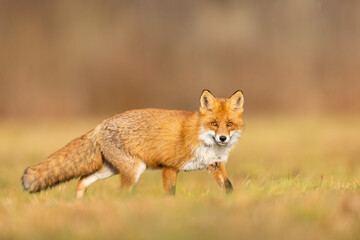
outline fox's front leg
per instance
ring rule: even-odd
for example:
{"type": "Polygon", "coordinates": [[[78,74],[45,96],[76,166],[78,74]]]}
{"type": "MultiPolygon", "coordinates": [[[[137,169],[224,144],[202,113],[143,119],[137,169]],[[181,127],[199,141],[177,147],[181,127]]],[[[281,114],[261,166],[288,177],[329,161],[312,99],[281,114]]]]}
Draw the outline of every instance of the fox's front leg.
{"type": "Polygon", "coordinates": [[[172,168],[164,167],[162,169],[162,173],[163,185],[165,193],[169,194],[170,195],[175,195],[176,189],[176,180],[178,172],[178,171],[172,168]]]}
{"type": "Polygon", "coordinates": [[[209,172],[211,173],[217,182],[220,187],[226,191],[226,193],[231,193],[233,190],[232,184],[228,178],[225,167],[225,163],[221,162],[222,163],[216,162],[208,167],[209,172]]]}

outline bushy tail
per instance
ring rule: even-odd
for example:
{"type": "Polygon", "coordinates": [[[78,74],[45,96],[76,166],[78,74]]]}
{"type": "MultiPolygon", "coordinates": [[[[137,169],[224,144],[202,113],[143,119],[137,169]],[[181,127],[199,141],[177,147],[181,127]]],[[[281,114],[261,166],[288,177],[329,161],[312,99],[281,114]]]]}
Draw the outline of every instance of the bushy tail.
{"type": "Polygon", "coordinates": [[[102,164],[102,156],[99,147],[93,137],[93,131],[91,131],[79,138],[75,139],[66,145],[66,146],[54,153],[41,163],[26,169],[22,178],[22,185],[25,191],[30,191],[30,193],[38,192],[54,186],[58,184],[80,176],[91,174],[101,168],[102,164]]]}

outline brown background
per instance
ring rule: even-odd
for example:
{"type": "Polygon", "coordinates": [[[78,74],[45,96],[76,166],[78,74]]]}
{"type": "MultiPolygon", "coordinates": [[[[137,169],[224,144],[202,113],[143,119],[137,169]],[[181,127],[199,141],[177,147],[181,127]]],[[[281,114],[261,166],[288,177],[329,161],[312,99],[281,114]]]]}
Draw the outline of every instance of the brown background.
{"type": "Polygon", "coordinates": [[[319,113],[357,112],[360,108],[360,2],[331,0],[253,1],[97,1],[8,1],[0,0],[0,117],[64,116],[110,114],[133,108],[155,107],[193,110],[197,108],[199,95],[203,88],[208,88],[217,96],[227,96],[237,89],[243,89],[246,97],[246,112],[282,112],[319,113]]]}

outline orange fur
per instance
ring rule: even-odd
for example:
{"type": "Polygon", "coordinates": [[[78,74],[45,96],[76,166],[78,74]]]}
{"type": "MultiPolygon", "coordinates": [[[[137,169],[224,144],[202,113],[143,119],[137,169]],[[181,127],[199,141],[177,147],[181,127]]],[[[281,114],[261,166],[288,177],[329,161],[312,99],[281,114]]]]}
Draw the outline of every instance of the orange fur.
{"type": "MultiPolygon", "coordinates": [[[[236,129],[243,130],[244,124],[242,118],[243,109],[242,107],[236,111],[233,111],[231,107],[232,103],[231,99],[215,98],[212,95],[208,98],[214,98],[213,106],[211,111],[204,109],[200,109],[201,114],[201,118],[200,125],[207,129],[213,130],[216,134],[225,135],[229,135],[230,132],[236,129]],[[217,122],[218,126],[212,126],[210,122],[217,122]],[[227,122],[231,122],[234,124],[230,127],[227,127],[227,122]]],[[[243,102],[243,96],[242,92],[236,91],[231,97],[238,95],[240,95],[243,102]]]]}
{"type": "Polygon", "coordinates": [[[164,167],[162,169],[162,173],[163,185],[164,189],[167,194],[171,194],[174,195],[175,193],[176,180],[178,172],[179,171],[172,168],[164,167]]]}
{"type": "Polygon", "coordinates": [[[229,140],[233,131],[239,131],[243,129],[242,115],[244,98],[241,91],[237,91],[228,99],[215,98],[208,90],[204,90],[201,96],[199,111],[192,112],[173,110],[151,109],[133,110],[125,112],[105,120],[93,130],[82,137],[71,142],[44,161],[26,170],[23,177],[24,189],[34,193],[75,177],[81,177],[77,187],[77,196],[82,198],[88,186],[99,179],[103,179],[115,174],[120,174],[122,187],[129,190],[134,185],[145,168],[163,168],[162,173],[165,192],[175,194],[176,178],[178,171],[192,169],[203,169],[203,164],[209,170],[221,187],[227,190],[232,189],[225,170],[225,161],[228,157],[222,158],[216,154],[228,154],[227,146],[218,140],[219,136],[226,136],[229,140]],[[203,140],[201,136],[205,133],[213,134],[215,138],[203,135],[209,140],[203,140]],[[222,159],[218,164],[215,159],[207,159],[207,155],[212,158],[217,156],[222,159]],[[210,145],[204,141],[211,141],[210,145]]]}
{"type": "Polygon", "coordinates": [[[225,163],[216,163],[209,166],[209,172],[211,173],[218,184],[219,186],[227,192],[231,192],[232,190],[232,186],[228,178],[225,167],[225,163]]]}
{"type": "Polygon", "coordinates": [[[54,153],[42,162],[25,170],[22,180],[24,190],[28,190],[32,193],[40,191],[56,185],[59,183],[78,177],[85,176],[94,172],[101,168],[102,164],[102,157],[97,144],[93,139],[93,131],[92,131],[68,143],[65,147],[54,153]]]}

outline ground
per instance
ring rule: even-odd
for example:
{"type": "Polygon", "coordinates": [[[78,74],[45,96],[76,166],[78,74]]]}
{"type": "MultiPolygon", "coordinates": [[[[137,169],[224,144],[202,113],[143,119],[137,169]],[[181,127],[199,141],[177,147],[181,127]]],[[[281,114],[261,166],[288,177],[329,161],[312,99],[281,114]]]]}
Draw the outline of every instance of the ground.
{"type": "Polygon", "coordinates": [[[25,168],[40,161],[72,139],[93,128],[102,118],[92,118],[72,120],[18,120],[4,119],[0,121],[0,239],[202,239],[360,239],[360,149],[359,145],[360,116],[340,115],[322,116],[285,115],[269,116],[245,116],[246,129],[241,140],[231,153],[227,167],[228,173],[234,187],[234,192],[230,195],[223,194],[209,174],[205,172],[180,173],[177,184],[177,196],[169,197],[163,195],[160,171],[145,171],[131,194],[120,192],[120,181],[118,175],[92,185],[83,200],[76,200],[74,190],[77,182],[73,180],[47,191],[32,195],[22,191],[20,178],[25,168]]]}

